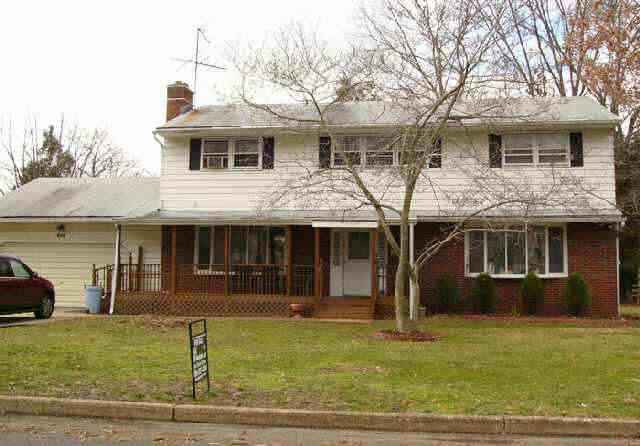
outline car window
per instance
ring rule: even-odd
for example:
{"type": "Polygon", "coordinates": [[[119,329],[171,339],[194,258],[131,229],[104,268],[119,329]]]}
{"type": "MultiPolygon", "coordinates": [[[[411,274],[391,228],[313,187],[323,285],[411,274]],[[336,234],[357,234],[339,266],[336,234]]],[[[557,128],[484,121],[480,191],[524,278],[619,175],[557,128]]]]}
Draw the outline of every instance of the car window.
{"type": "Polygon", "coordinates": [[[14,260],[10,260],[10,264],[13,272],[13,275],[18,278],[30,278],[31,276],[30,272],[29,272],[25,266],[25,265],[18,261],[14,260]]]}
{"type": "Polygon", "coordinates": [[[14,277],[13,271],[8,261],[0,259],[0,278],[13,277],[14,277]]]}

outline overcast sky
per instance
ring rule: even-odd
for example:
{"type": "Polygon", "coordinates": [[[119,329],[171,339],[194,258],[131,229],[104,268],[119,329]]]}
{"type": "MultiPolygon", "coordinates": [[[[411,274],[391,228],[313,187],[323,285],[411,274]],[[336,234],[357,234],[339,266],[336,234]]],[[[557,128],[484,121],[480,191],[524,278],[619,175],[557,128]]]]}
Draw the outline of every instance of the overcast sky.
{"type": "MultiPolygon", "coordinates": [[[[212,63],[217,63],[227,43],[242,40],[261,42],[269,31],[295,21],[330,30],[337,43],[350,28],[360,0],[282,0],[134,1],[19,0],[6,3],[0,18],[0,54],[2,58],[0,74],[0,118],[21,124],[27,116],[36,116],[42,126],[58,121],[61,114],[65,113],[65,120],[87,128],[100,127],[107,128],[116,142],[141,161],[148,170],[156,174],[159,170],[160,150],[150,132],[164,120],[166,85],[175,80],[193,81],[192,67],[176,62],[171,58],[190,58],[194,52],[195,28],[203,25],[212,44],[205,44],[202,53],[212,63]]],[[[229,86],[229,76],[202,70],[199,75],[199,105],[220,101],[229,86]]]]}

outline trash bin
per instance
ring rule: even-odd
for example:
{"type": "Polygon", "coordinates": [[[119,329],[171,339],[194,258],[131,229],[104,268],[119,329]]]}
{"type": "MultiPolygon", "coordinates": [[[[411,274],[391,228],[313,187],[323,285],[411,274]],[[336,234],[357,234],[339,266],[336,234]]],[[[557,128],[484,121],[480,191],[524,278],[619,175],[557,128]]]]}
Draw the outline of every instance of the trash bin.
{"type": "Polygon", "coordinates": [[[103,293],[103,287],[86,286],[85,289],[85,303],[87,308],[90,314],[98,314],[100,311],[100,306],[103,293]]]}

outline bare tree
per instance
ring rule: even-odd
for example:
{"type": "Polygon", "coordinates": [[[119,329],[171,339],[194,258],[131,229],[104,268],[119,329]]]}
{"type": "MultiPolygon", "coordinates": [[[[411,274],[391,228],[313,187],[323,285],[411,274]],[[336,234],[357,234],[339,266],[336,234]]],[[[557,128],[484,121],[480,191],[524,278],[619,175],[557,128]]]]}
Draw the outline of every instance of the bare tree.
{"type": "Polygon", "coordinates": [[[31,117],[25,120],[21,137],[16,136],[16,129],[11,120],[0,126],[0,167],[5,173],[5,188],[11,190],[19,187],[39,177],[108,177],[144,174],[143,170],[136,161],[127,157],[122,148],[112,142],[107,131],[103,129],[83,129],[76,125],[69,130],[64,129],[64,117],[56,126],[52,125],[42,130],[36,118],[31,117]]]}
{"type": "Polygon", "coordinates": [[[493,21],[504,17],[494,1],[402,1],[384,0],[379,8],[362,10],[363,28],[367,34],[358,42],[363,46],[347,51],[333,51],[315,35],[309,35],[299,26],[280,32],[272,46],[251,51],[249,56],[234,60],[243,78],[238,94],[243,102],[272,118],[296,127],[311,127],[321,134],[321,149],[333,154],[329,163],[312,159],[293,160],[292,172],[262,204],[268,209],[330,206],[344,212],[373,210],[379,226],[398,261],[395,277],[396,330],[405,331],[410,328],[406,284],[410,283],[415,295],[419,294],[419,272],[442,247],[465,231],[470,221],[490,217],[492,210],[503,209],[509,216],[524,219],[533,210],[549,204],[550,197],[559,203],[558,186],[572,183],[559,177],[541,189],[527,184],[518,176],[504,177],[491,169],[482,149],[466,140],[467,122],[519,115],[525,120],[528,113],[510,106],[510,101],[485,99],[503,81],[490,68],[496,27],[487,21],[486,8],[491,6],[493,21]],[[429,241],[413,264],[409,260],[409,231],[416,194],[426,191],[436,197],[441,217],[455,222],[436,240],[429,241]],[[378,136],[366,140],[365,161],[360,150],[354,150],[354,138],[344,131],[345,116],[353,119],[342,99],[356,96],[345,90],[373,84],[378,96],[385,100],[369,104],[369,124],[378,124],[378,136]],[[460,157],[461,170],[469,177],[469,190],[450,192],[430,173],[442,163],[442,140],[465,139],[466,155],[460,157]],[[296,105],[265,105],[256,100],[256,87],[282,90],[296,105]],[[400,228],[396,234],[392,226],[400,228]]]}

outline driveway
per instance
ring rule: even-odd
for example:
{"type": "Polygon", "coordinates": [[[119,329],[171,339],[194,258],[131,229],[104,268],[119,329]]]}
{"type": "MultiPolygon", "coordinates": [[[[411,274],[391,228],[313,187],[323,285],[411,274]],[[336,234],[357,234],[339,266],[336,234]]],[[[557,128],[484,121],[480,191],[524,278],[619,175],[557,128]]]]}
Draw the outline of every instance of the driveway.
{"type": "Polygon", "coordinates": [[[53,316],[49,319],[43,320],[39,320],[34,317],[33,313],[27,313],[8,315],[0,315],[0,328],[6,328],[10,327],[21,326],[50,323],[55,321],[72,319],[84,317],[96,317],[87,314],[83,309],[66,307],[59,307],[55,309],[53,316]]]}

